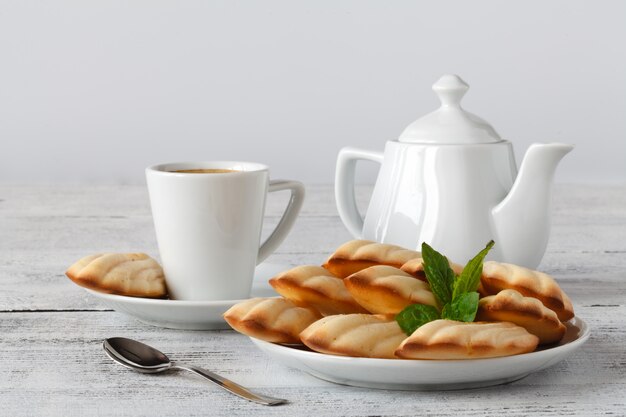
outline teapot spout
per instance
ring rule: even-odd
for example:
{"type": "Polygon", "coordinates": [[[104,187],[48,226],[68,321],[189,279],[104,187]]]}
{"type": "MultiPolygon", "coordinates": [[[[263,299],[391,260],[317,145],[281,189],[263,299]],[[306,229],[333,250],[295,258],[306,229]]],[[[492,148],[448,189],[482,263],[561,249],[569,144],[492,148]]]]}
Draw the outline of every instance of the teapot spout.
{"type": "Polygon", "coordinates": [[[545,252],[549,238],[551,195],[554,173],[559,162],[565,155],[573,149],[572,145],[556,143],[548,144],[534,144],[529,147],[523,160],[518,174],[513,186],[506,197],[497,206],[492,209],[492,218],[496,242],[503,256],[508,262],[534,269],[538,266],[545,252]]]}

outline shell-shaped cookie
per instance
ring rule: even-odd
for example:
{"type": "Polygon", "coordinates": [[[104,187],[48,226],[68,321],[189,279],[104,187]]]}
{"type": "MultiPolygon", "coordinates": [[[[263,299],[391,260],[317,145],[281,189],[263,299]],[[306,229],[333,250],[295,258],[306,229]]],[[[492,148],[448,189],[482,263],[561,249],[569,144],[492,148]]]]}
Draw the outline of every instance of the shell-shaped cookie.
{"type": "Polygon", "coordinates": [[[481,284],[479,290],[482,295],[494,295],[505,289],[514,289],[524,296],[536,298],[541,301],[544,305],[555,312],[561,321],[566,321],[574,317],[573,307],[571,302],[553,278],[547,274],[511,264],[489,261],[484,263],[481,279],[481,284]]]}
{"type": "Polygon", "coordinates": [[[421,253],[416,251],[410,250],[394,245],[378,243],[366,240],[352,240],[342,245],[331,255],[323,266],[336,276],[343,278],[368,267],[376,265],[387,265],[399,268],[408,261],[415,258],[421,257],[421,253]]]}
{"type": "Polygon", "coordinates": [[[416,278],[397,268],[383,265],[377,265],[365,269],[351,275],[344,279],[345,285],[350,293],[358,303],[372,313],[379,314],[397,314],[407,306],[413,304],[423,304],[436,306],[436,300],[427,283],[416,278]]]}
{"type": "Polygon", "coordinates": [[[167,292],[163,270],[155,260],[143,253],[106,253],[87,256],[74,263],[66,272],[67,276],[78,285],[102,292],[120,295],[140,297],[161,298],[166,296],[167,292]]]}
{"type": "Polygon", "coordinates": [[[525,328],[530,333],[539,337],[539,344],[544,344],[558,342],[564,336],[566,329],[565,325],[559,320],[555,312],[544,306],[537,298],[525,297],[515,290],[501,290],[498,294],[482,298],[479,302],[479,306],[476,319],[480,321],[498,321],[511,322],[525,328]]]}
{"type": "Polygon", "coordinates": [[[336,277],[323,267],[317,266],[299,266],[275,276],[269,281],[272,287],[281,295],[299,305],[311,306],[325,316],[330,315],[356,313],[363,313],[368,312],[356,302],[345,287],[343,279],[336,277]]]}
{"type": "Polygon", "coordinates": [[[323,353],[345,356],[376,358],[395,358],[394,351],[406,337],[406,336],[392,316],[361,314],[351,314],[349,315],[341,315],[329,316],[317,321],[305,329],[300,335],[303,343],[313,350],[323,353]]]}
{"type": "MultiPolygon", "coordinates": [[[[427,281],[424,270],[423,265],[423,259],[420,257],[408,261],[400,267],[401,270],[423,281],[427,281]]],[[[450,261],[449,262],[450,267],[455,274],[460,274],[464,268],[463,266],[450,261]]]]}
{"type": "Polygon", "coordinates": [[[270,342],[292,344],[300,343],[299,333],[321,317],[319,313],[309,308],[297,306],[290,301],[283,298],[252,298],[236,304],[226,311],[223,316],[227,323],[235,330],[249,336],[270,342]]]}
{"type": "Polygon", "coordinates": [[[530,352],[537,348],[539,338],[529,333],[523,328],[512,323],[506,322],[485,323],[481,322],[462,322],[447,320],[435,320],[420,327],[399,346],[395,353],[398,357],[410,359],[430,359],[445,360],[485,358],[506,356],[530,352]]]}

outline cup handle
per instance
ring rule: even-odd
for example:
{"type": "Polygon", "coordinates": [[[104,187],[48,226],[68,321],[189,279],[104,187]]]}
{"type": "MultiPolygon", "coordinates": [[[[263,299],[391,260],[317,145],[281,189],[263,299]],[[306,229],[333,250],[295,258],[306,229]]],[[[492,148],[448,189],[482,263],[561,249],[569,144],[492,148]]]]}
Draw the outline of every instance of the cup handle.
{"type": "Polygon", "coordinates": [[[349,232],[356,238],[361,238],[364,221],[362,216],[359,211],[356,203],[354,185],[355,187],[355,176],[356,162],[359,160],[366,160],[382,164],[384,155],[380,152],[356,149],[356,148],[347,147],[341,149],[338,156],[336,169],[335,188],[335,195],[337,207],[340,217],[349,232]]]}
{"type": "Polygon", "coordinates": [[[270,180],[268,193],[284,190],[291,190],[291,197],[281,219],[274,230],[270,235],[263,243],[260,247],[257,258],[257,265],[263,261],[272,253],[276,250],[279,245],[283,242],[294,223],[299,213],[303,203],[305,194],[305,189],[303,184],[297,181],[281,180],[270,180]]]}

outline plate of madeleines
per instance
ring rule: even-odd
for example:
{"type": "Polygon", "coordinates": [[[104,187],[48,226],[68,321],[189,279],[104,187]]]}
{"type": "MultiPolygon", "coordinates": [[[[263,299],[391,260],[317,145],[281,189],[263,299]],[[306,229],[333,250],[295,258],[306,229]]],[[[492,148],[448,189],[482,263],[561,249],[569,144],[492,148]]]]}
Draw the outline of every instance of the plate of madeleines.
{"type": "Polygon", "coordinates": [[[183,329],[208,330],[229,327],[247,336],[273,359],[322,379],[341,384],[373,388],[414,390],[475,388],[511,382],[553,365],[565,358],[588,339],[590,332],[584,321],[575,316],[572,302],[550,275],[515,265],[484,260],[494,242],[490,243],[465,265],[455,264],[424,242],[420,251],[364,240],[354,240],[341,245],[322,266],[304,265],[285,270],[286,266],[263,264],[257,268],[250,300],[188,301],[169,300],[163,270],[157,261],[142,253],[89,255],[74,263],[65,273],[70,279],[115,309],[152,325],[183,329]]]}
{"type": "Polygon", "coordinates": [[[258,347],[275,360],[325,380],[341,384],[371,388],[415,390],[476,388],[512,382],[562,361],[587,340],[590,333],[587,323],[575,316],[572,302],[554,279],[545,273],[510,264],[483,260],[494,242],[490,243],[465,265],[455,264],[424,242],[420,251],[364,240],[354,240],[341,245],[322,266],[302,265],[277,274],[268,281],[279,296],[250,298],[236,303],[224,313],[224,319],[235,330],[249,337],[258,347]]]}

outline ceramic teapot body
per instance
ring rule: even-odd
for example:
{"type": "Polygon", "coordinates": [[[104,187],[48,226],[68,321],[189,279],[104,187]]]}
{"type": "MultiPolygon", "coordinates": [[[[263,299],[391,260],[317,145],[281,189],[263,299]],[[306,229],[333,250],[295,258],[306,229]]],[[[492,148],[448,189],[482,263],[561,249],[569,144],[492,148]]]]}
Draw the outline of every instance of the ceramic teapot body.
{"type": "Polygon", "coordinates": [[[474,143],[424,143],[388,141],[384,153],[348,148],[341,149],[337,162],[336,181],[336,198],[339,214],[349,231],[356,237],[418,249],[422,242],[427,242],[456,262],[465,263],[491,239],[497,241],[488,258],[534,268],[538,265],[546,249],[549,233],[549,209],[551,185],[555,168],[559,161],[573,147],[562,144],[535,144],[529,149],[518,174],[511,143],[498,138],[494,141],[474,143]],[[380,163],[381,167],[365,217],[360,216],[354,198],[354,179],[357,160],[368,160],[380,163]]]}

